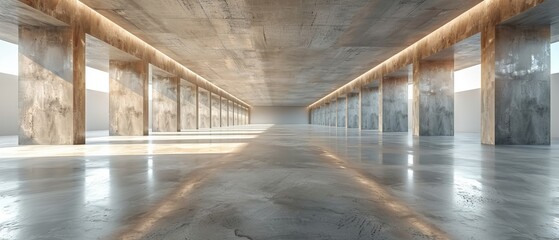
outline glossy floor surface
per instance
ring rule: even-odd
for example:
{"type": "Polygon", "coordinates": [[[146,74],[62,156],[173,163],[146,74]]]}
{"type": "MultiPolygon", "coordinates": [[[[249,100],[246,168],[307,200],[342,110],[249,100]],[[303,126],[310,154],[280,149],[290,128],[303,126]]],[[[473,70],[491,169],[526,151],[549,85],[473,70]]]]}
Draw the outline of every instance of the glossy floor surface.
{"type": "Polygon", "coordinates": [[[0,239],[325,239],[559,239],[559,146],[484,146],[479,143],[479,136],[460,134],[454,137],[413,137],[407,134],[349,130],[307,125],[252,125],[218,130],[155,135],[148,137],[89,137],[86,146],[27,146],[15,147],[4,144],[0,149],[0,239]]]}

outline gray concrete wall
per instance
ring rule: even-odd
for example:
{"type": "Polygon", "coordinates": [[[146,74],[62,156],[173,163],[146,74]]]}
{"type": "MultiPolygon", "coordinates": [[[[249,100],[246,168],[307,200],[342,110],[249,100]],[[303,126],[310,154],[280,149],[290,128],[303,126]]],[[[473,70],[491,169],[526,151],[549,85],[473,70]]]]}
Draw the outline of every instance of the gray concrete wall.
{"type": "Polygon", "coordinates": [[[334,100],[333,102],[330,102],[328,113],[330,119],[329,120],[329,126],[333,126],[334,128],[337,124],[337,104],[334,100]]]}
{"type": "Polygon", "coordinates": [[[384,77],[381,84],[380,96],[382,99],[380,108],[381,120],[379,123],[379,129],[384,132],[408,132],[408,97],[407,93],[408,89],[408,81],[407,77],[401,77],[397,78],[389,77],[384,77]]]}
{"type": "Polygon", "coordinates": [[[495,80],[494,84],[495,88],[495,144],[549,144],[550,140],[550,52],[550,27],[542,27],[500,26],[496,28],[495,47],[495,57],[494,66],[495,80]]]}
{"type": "Polygon", "coordinates": [[[361,114],[362,114],[361,121],[362,126],[360,127],[364,130],[378,130],[379,104],[378,100],[379,93],[378,88],[363,88],[362,91],[361,114]]]}
{"type": "Polygon", "coordinates": [[[250,117],[251,119],[251,124],[308,124],[308,115],[306,107],[254,107],[251,111],[250,117]]]}
{"type": "Polygon", "coordinates": [[[413,66],[414,98],[415,103],[414,105],[417,109],[418,116],[414,116],[414,135],[425,136],[450,136],[454,135],[454,59],[449,60],[431,61],[416,61],[413,66]]]}
{"type": "Polygon", "coordinates": [[[337,127],[346,127],[346,110],[347,108],[346,103],[346,99],[345,97],[343,98],[338,98],[337,103],[337,127]]]}
{"type": "Polygon", "coordinates": [[[348,107],[347,111],[348,117],[347,115],[348,120],[347,122],[348,126],[346,127],[351,128],[359,128],[359,101],[359,93],[351,93],[353,94],[348,94],[348,107]]]}

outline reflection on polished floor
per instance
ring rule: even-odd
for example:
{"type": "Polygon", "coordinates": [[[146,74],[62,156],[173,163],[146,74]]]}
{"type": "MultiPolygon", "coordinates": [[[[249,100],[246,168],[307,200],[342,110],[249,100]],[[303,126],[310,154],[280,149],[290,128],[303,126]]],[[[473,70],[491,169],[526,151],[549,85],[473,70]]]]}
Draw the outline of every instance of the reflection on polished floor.
{"type": "Polygon", "coordinates": [[[285,126],[277,125],[252,125],[241,127],[173,134],[159,134],[148,137],[90,137],[86,146],[3,146],[0,151],[0,239],[319,239],[559,239],[559,146],[486,146],[479,144],[479,135],[459,134],[455,137],[415,137],[405,134],[350,130],[308,125],[285,126]]]}

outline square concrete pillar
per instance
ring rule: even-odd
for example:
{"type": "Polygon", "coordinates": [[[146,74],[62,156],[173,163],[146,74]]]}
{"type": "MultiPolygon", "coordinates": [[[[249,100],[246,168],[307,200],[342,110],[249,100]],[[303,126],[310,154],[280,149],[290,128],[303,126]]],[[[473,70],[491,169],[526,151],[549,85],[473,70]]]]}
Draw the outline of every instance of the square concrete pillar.
{"type": "Polygon", "coordinates": [[[359,97],[359,93],[348,93],[347,96],[347,128],[359,128],[359,121],[360,123],[359,114],[359,110],[360,106],[359,101],[360,101],[359,97]]]}
{"type": "Polygon", "coordinates": [[[19,144],[23,145],[42,144],[46,145],[85,144],[85,35],[82,28],[74,27],[47,27],[19,26],[19,72],[18,79],[19,97],[18,101],[20,126],[19,131],[19,144]]]}
{"type": "Polygon", "coordinates": [[[361,89],[361,129],[366,130],[378,130],[379,122],[379,91],[378,87],[372,88],[374,87],[366,87],[361,89]]]}
{"type": "Polygon", "coordinates": [[[143,61],[131,62],[110,60],[109,63],[109,132],[111,136],[140,136],[149,134],[148,123],[148,88],[149,64],[143,61]]]}
{"type": "Polygon", "coordinates": [[[483,144],[497,145],[501,144],[550,145],[550,27],[545,25],[541,26],[504,26],[488,27],[482,31],[482,82],[481,86],[482,102],[482,129],[481,138],[483,144]]]}
{"type": "Polygon", "coordinates": [[[230,126],[234,126],[234,106],[232,101],[230,100],[228,100],[228,125],[230,126]]]}
{"type": "Polygon", "coordinates": [[[414,62],[413,67],[413,92],[414,96],[413,101],[413,134],[417,136],[454,136],[454,59],[440,60],[435,61],[419,60],[414,62]]]}
{"type": "Polygon", "coordinates": [[[329,126],[336,127],[337,125],[337,102],[333,100],[333,101],[330,102],[329,117],[330,115],[329,126]]]}
{"type": "Polygon", "coordinates": [[[211,128],[219,128],[220,126],[221,117],[220,116],[221,109],[220,108],[220,96],[214,93],[211,93],[211,128]]]}
{"type": "Polygon", "coordinates": [[[220,105],[221,110],[220,115],[221,113],[221,127],[225,127],[228,126],[228,117],[227,119],[228,113],[228,100],[225,98],[221,98],[221,107],[220,105]]]}
{"type": "Polygon", "coordinates": [[[210,128],[211,124],[211,114],[210,92],[202,88],[198,88],[198,125],[199,123],[198,128],[201,129],[205,129],[210,128]]]}
{"type": "Polygon", "coordinates": [[[180,112],[179,110],[180,116],[180,129],[197,129],[197,118],[196,111],[197,113],[196,96],[196,85],[193,84],[184,79],[180,79],[179,96],[180,112]]]}
{"type": "Polygon", "coordinates": [[[383,132],[408,132],[408,126],[408,76],[403,77],[383,77],[380,83],[379,89],[380,89],[379,105],[380,109],[379,110],[380,114],[379,119],[379,130],[383,132]]]}
{"type": "Polygon", "coordinates": [[[347,106],[346,97],[338,97],[336,102],[337,104],[337,127],[346,127],[347,106]]]}
{"type": "Polygon", "coordinates": [[[179,120],[178,117],[179,115],[178,110],[179,106],[178,89],[179,77],[171,77],[167,76],[153,75],[152,78],[152,132],[177,132],[179,120]]]}

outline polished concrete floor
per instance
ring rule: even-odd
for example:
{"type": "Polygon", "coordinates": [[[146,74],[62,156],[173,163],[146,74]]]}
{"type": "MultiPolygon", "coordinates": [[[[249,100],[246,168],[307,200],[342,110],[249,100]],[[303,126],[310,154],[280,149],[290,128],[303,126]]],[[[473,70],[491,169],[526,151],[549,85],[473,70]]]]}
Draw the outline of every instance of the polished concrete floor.
{"type": "Polygon", "coordinates": [[[413,137],[407,134],[349,130],[318,126],[252,125],[242,127],[174,134],[159,134],[148,137],[116,137],[90,136],[85,146],[22,146],[0,145],[0,239],[325,239],[559,239],[559,146],[485,146],[480,144],[478,135],[458,134],[454,137],[413,137]]]}

